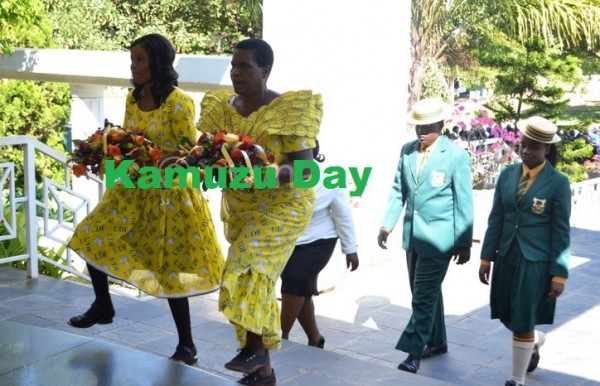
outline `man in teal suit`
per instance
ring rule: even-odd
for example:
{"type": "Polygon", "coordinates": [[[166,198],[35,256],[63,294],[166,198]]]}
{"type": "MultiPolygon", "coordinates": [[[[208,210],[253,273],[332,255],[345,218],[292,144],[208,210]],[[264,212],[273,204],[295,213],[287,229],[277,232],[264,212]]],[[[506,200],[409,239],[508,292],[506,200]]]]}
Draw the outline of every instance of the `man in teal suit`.
{"type": "Polygon", "coordinates": [[[417,140],[405,144],[402,148],[396,174],[378,238],[378,245],[385,250],[389,234],[394,228],[405,206],[403,226],[403,248],[406,252],[409,278],[412,295],[412,315],[395,348],[410,354],[397,368],[401,370],[416,373],[421,359],[444,353],[448,351],[441,286],[452,258],[460,265],[469,261],[473,229],[473,210],[471,164],[468,152],[440,134],[449,112],[449,106],[440,99],[423,99],[413,105],[407,122],[415,125],[417,140]]]}
{"type": "Polygon", "coordinates": [[[513,334],[512,342],[513,362],[511,377],[506,381],[505,386],[525,385],[526,372],[534,371],[540,359],[539,350],[545,340],[543,332],[534,330],[537,324],[553,324],[557,297],[563,292],[568,273],[568,263],[570,252],[570,229],[571,191],[568,179],[554,168],[557,158],[556,142],[560,141],[556,125],[541,117],[534,116],[518,122],[517,126],[523,133],[520,145],[520,154],[523,162],[506,167],[499,176],[482,248],[479,280],[488,285],[492,261],[493,265],[490,300],[492,318],[498,318],[513,334]]]}

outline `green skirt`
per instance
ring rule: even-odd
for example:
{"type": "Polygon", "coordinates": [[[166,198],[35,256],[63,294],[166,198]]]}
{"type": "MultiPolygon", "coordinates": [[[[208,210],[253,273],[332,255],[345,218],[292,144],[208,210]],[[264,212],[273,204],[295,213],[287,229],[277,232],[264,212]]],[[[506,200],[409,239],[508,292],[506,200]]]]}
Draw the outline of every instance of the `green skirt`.
{"type": "Polygon", "coordinates": [[[533,262],[528,260],[523,256],[516,238],[506,256],[498,256],[493,266],[490,301],[492,319],[499,319],[514,332],[524,332],[533,330],[537,324],[553,324],[556,305],[556,300],[549,301],[547,296],[549,292],[551,279],[549,272],[549,262],[533,262]]]}

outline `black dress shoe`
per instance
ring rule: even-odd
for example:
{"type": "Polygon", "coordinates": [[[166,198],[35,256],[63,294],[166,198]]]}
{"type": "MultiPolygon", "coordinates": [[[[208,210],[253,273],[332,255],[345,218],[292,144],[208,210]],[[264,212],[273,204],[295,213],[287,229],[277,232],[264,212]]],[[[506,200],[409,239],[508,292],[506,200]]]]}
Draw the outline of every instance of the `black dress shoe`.
{"type": "Polygon", "coordinates": [[[238,354],[230,361],[225,364],[225,368],[229,370],[241,372],[250,374],[265,366],[269,365],[269,358],[266,349],[263,355],[259,355],[251,350],[244,348],[240,348],[242,349],[238,349],[238,354]]]}
{"type": "Polygon", "coordinates": [[[183,345],[178,345],[175,353],[168,359],[178,362],[186,364],[190,366],[198,362],[197,354],[197,350],[194,344],[191,348],[183,345]]]}
{"type": "Polygon", "coordinates": [[[534,347],[530,361],[528,365],[527,372],[533,372],[537,367],[539,363],[540,358],[539,349],[539,345],[535,343],[534,347]]]}
{"type": "Polygon", "coordinates": [[[412,373],[417,373],[418,369],[419,369],[420,359],[415,357],[411,355],[408,355],[408,356],[403,362],[399,364],[398,369],[404,371],[412,373]]]}
{"type": "Polygon", "coordinates": [[[318,343],[316,347],[322,349],[324,348],[325,340],[326,339],[322,336],[321,335],[318,343]]]}
{"type": "Polygon", "coordinates": [[[447,344],[443,344],[438,346],[432,347],[426,346],[420,359],[424,359],[429,358],[435,356],[444,354],[448,352],[448,348],[447,344]]]}
{"type": "Polygon", "coordinates": [[[505,386],[524,386],[523,384],[519,384],[515,382],[517,381],[512,380],[508,380],[505,382],[505,386]]]}
{"type": "Polygon", "coordinates": [[[79,328],[88,328],[96,324],[107,324],[112,323],[115,312],[113,308],[105,308],[93,303],[90,308],[84,314],[76,316],[71,318],[68,322],[71,326],[79,328]]]}
{"type": "Polygon", "coordinates": [[[257,372],[246,374],[244,377],[237,381],[240,384],[250,386],[271,386],[276,385],[276,379],[274,369],[272,369],[270,375],[266,376],[261,376],[257,374],[257,372]]]}

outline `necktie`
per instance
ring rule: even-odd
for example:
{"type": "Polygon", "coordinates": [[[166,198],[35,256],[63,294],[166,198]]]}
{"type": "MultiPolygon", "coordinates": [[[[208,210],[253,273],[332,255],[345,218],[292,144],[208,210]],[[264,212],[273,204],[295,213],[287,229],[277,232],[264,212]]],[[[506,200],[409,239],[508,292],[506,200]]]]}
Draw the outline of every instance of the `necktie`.
{"type": "Polygon", "coordinates": [[[525,175],[520,178],[519,183],[517,188],[517,192],[516,196],[517,202],[520,202],[526,191],[529,180],[529,173],[526,173],[525,175]]]}
{"type": "Polygon", "coordinates": [[[429,158],[430,152],[429,150],[425,150],[422,154],[420,154],[421,157],[417,167],[417,179],[420,179],[421,174],[423,170],[424,166],[429,158]]]}

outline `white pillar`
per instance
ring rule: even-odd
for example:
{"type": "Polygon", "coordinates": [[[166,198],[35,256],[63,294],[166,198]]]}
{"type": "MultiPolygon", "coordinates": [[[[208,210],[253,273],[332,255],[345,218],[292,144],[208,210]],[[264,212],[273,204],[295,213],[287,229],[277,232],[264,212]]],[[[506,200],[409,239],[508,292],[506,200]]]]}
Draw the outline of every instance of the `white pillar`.
{"type": "Polygon", "coordinates": [[[103,127],[104,117],[104,86],[77,84],[71,84],[72,101],[71,106],[71,123],[74,139],[83,138],[92,133],[99,127],[103,127]]]}
{"type": "MultiPolygon", "coordinates": [[[[98,128],[102,128],[104,124],[104,94],[105,86],[78,84],[71,84],[71,91],[72,95],[70,123],[72,128],[72,139],[82,139],[86,138],[90,135],[98,128]]],[[[74,191],[90,199],[93,205],[97,204],[98,188],[98,184],[83,177],[78,178],[73,176],[73,187],[74,191]]]]}
{"type": "Polygon", "coordinates": [[[354,212],[357,228],[360,256],[366,258],[371,254],[379,254],[376,238],[402,144],[415,138],[414,132],[406,130],[406,120],[410,58],[409,32],[412,2],[399,0],[372,0],[368,2],[352,0],[264,0],[264,38],[274,48],[275,60],[268,87],[279,92],[297,89],[312,89],[323,94],[324,116],[319,137],[322,151],[327,157],[327,163],[347,167],[373,167],[368,187],[354,212]]]}

